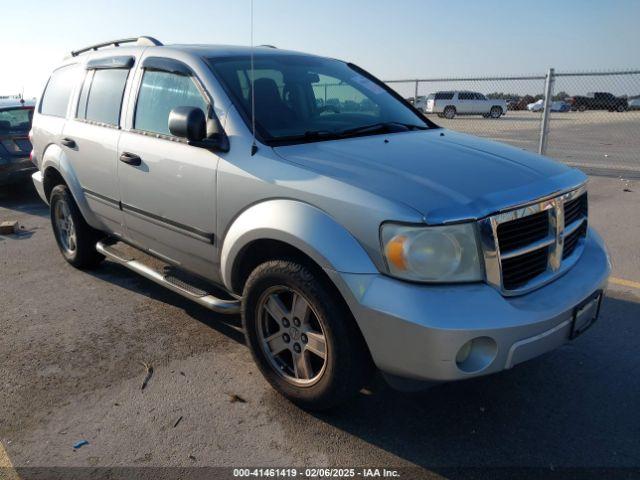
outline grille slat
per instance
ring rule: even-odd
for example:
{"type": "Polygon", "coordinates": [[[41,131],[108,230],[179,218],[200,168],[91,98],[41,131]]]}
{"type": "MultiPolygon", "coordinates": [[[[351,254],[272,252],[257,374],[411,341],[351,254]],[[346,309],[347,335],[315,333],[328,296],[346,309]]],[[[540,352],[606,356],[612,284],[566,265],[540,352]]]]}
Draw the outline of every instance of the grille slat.
{"type": "Polygon", "coordinates": [[[569,225],[575,221],[583,217],[587,217],[587,194],[585,193],[578,197],[569,201],[564,205],[565,217],[565,225],[569,225]]]}
{"type": "Polygon", "coordinates": [[[586,223],[583,223],[582,225],[564,239],[563,259],[567,258],[572,254],[576,247],[580,238],[586,235],[586,223]]]}

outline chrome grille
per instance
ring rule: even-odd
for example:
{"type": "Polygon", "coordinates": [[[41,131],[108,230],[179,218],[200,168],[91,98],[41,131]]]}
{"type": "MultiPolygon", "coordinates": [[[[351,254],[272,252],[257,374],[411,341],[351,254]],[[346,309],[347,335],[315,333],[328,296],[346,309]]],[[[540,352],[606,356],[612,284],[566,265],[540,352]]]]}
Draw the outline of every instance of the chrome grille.
{"type": "Polygon", "coordinates": [[[497,288],[505,295],[515,295],[525,293],[541,286],[557,277],[573,265],[582,251],[587,229],[588,206],[586,186],[581,187],[555,197],[544,199],[528,205],[491,216],[479,222],[481,240],[487,282],[497,288]]]}

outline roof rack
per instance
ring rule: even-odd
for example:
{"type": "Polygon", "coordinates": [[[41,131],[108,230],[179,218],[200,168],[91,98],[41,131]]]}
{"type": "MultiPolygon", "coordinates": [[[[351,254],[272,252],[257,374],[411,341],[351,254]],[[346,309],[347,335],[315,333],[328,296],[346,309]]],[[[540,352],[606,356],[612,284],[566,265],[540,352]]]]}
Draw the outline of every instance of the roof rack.
{"type": "Polygon", "coordinates": [[[112,46],[117,47],[122,44],[129,43],[135,43],[142,46],[162,46],[163,44],[155,38],[147,36],[141,36],[139,37],[120,39],[110,41],[93,45],[77,50],[71,52],[71,56],[75,57],[76,56],[82,53],[93,50],[97,50],[100,48],[112,46]]]}

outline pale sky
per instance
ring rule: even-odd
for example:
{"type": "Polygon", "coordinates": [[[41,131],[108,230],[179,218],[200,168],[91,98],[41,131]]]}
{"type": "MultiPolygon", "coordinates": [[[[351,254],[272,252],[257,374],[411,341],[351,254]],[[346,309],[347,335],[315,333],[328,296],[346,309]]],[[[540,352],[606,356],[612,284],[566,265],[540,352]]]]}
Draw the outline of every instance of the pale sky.
{"type": "MultiPolygon", "coordinates": [[[[536,0],[487,1],[457,0],[254,0],[254,38],[256,44],[272,44],[279,47],[335,57],[354,62],[382,79],[471,75],[541,74],[551,67],[561,70],[600,70],[640,68],[640,0],[536,0]]],[[[145,0],[84,1],[72,0],[0,0],[0,95],[24,92],[27,97],[38,96],[52,69],[71,50],[106,40],[150,34],[165,43],[211,43],[248,45],[250,41],[250,0],[195,0],[191,1],[145,0]]]]}

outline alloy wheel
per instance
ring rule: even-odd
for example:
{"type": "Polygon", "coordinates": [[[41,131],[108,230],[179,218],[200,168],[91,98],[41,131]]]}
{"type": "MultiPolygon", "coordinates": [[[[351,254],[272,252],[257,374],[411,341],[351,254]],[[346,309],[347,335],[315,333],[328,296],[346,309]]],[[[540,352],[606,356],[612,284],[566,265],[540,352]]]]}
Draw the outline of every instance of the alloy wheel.
{"type": "Polygon", "coordinates": [[[297,386],[310,386],[318,382],[325,371],[329,352],[326,337],[319,315],[301,293],[285,286],[276,286],[265,291],[258,302],[257,309],[257,328],[263,351],[275,371],[288,382],[297,386]]]}

